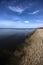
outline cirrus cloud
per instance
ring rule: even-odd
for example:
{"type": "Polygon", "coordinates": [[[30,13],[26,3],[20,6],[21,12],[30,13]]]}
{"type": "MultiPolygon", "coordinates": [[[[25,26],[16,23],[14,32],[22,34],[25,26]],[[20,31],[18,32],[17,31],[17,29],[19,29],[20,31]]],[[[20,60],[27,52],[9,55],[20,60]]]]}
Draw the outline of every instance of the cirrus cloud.
{"type": "Polygon", "coordinates": [[[34,12],[28,14],[33,14],[33,15],[37,13],[39,13],[40,10],[36,10],[38,11],[32,11],[34,12]]]}
{"type": "Polygon", "coordinates": [[[26,8],[21,8],[17,6],[8,6],[9,9],[14,12],[22,13],[25,9],[26,8]]]}

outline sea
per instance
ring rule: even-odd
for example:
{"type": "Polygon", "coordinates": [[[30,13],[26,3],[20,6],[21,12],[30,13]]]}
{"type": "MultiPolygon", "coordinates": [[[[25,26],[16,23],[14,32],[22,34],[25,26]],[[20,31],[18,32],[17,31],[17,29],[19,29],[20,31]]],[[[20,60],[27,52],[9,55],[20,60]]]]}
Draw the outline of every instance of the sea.
{"type": "Polygon", "coordinates": [[[13,35],[15,35],[19,37],[28,35],[29,34],[35,30],[32,28],[26,29],[28,28],[23,29],[25,28],[16,28],[18,29],[14,28],[10,28],[12,29],[6,28],[0,28],[0,39],[13,35]]]}
{"type": "Polygon", "coordinates": [[[16,48],[16,46],[22,43],[27,35],[29,35],[36,29],[32,28],[0,28],[0,48],[3,48],[12,49],[16,48]]]}

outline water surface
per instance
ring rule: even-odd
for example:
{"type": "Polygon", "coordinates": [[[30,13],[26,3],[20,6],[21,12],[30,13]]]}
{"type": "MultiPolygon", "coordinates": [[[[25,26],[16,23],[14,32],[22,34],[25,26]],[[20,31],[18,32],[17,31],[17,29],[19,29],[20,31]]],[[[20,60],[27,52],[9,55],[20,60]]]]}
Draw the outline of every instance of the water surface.
{"type": "Polygon", "coordinates": [[[27,35],[31,34],[35,29],[29,29],[31,28],[27,29],[0,29],[0,48],[6,48],[11,49],[16,48],[16,46],[22,43],[27,35]]]}

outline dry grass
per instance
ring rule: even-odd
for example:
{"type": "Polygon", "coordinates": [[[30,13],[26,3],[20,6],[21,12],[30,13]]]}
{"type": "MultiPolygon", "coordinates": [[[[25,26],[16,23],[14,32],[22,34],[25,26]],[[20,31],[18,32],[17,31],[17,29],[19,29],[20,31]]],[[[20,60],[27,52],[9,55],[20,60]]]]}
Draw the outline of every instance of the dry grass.
{"type": "Polygon", "coordinates": [[[31,45],[24,46],[25,54],[24,59],[22,59],[22,61],[20,65],[43,65],[43,29],[40,29],[36,30],[36,32],[32,35],[30,35],[32,36],[28,38],[28,36],[25,41],[26,44],[30,44],[31,45]],[[23,61],[24,61],[24,62],[23,63],[23,61]]]}

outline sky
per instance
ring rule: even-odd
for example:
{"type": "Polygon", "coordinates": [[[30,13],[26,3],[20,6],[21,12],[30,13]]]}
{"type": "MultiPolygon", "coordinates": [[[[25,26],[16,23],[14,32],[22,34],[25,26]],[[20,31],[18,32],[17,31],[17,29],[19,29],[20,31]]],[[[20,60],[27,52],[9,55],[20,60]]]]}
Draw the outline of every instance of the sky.
{"type": "Polygon", "coordinates": [[[0,0],[0,28],[32,28],[43,27],[43,0],[0,0]]]}

